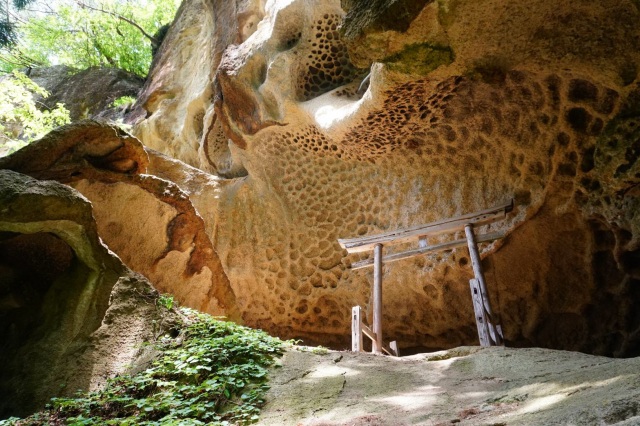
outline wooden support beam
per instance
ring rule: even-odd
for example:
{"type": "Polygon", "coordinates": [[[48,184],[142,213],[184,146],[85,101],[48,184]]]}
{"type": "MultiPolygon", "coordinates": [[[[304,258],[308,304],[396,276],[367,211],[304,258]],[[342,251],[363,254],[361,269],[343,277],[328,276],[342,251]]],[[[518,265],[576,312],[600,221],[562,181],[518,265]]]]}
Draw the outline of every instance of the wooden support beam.
{"type": "MultiPolygon", "coordinates": [[[[383,344],[381,346],[381,351],[377,353],[385,352],[390,355],[395,356],[400,356],[398,347],[396,341],[393,341],[387,346],[383,344]]],[[[374,344],[378,340],[377,335],[367,326],[361,323],[361,336],[363,335],[368,337],[374,344]]]]}
{"type": "Polygon", "coordinates": [[[352,352],[359,352],[363,351],[362,321],[361,316],[361,306],[353,306],[352,309],[352,352]]]}
{"type": "Polygon", "coordinates": [[[410,241],[422,237],[434,236],[463,230],[467,224],[474,224],[477,226],[488,224],[496,221],[505,217],[507,212],[511,211],[513,207],[513,200],[509,203],[489,209],[444,220],[405,229],[388,232],[376,235],[347,239],[338,239],[339,244],[350,253],[362,252],[372,250],[376,244],[383,244],[391,242],[396,243],[401,243],[410,241]]]}
{"type": "Polygon", "coordinates": [[[376,337],[375,333],[367,326],[363,324],[361,326],[362,333],[365,335],[374,342],[377,340],[376,337]]]}
{"type": "Polygon", "coordinates": [[[383,345],[382,348],[382,352],[386,353],[388,355],[392,356],[396,356],[393,351],[389,346],[385,345],[383,345]]]}
{"type": "Polygon", "coordinates": [[[379,353],[382,351],[382,254],[383,244],[376,244],[374,247],[374,272],[373,295],[373,332],[376,336],[376,338],[373,342],[372,348],[372,352],[379,353]]]}
{"type": "MultiPolygon", "coordinates": [[[[467,246],[467,238],[425,247],[387,255],[382,257],[383,264],[385,264],[421,255],[432,252],[448,250],[459,247],[467,246]]],[[[506,234],[504,231],[478,235],[476,242],[479,243],[492,241],[503,238],[506,234]]],[[[367,259],[350,264],[351,269],[355,270],[373,266],[375,260],[371,259],[367,259]]]]}
{"type": "Polygon", "coordinates": [[[464,227],[467,240],[472,266],[482,302],[484,314],[490,338],[494,337],[493,343],[497,345],[503,344],[499,336],[494,327],[495,323],[488,296],[487,295],[486,285],[481,263],[480,255],[477,246],[477,244],[472,224],[469,224],[464,227]]]}

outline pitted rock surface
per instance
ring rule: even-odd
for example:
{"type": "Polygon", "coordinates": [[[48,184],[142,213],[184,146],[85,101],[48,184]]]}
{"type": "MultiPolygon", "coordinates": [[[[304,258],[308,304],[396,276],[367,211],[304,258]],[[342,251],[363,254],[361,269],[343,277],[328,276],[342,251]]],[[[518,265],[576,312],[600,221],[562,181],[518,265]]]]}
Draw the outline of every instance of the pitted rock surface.
{"type": "MultiPolygon", "coordinates": [[[[500,317],[508,345],[541,346],[620,356],[640,354],[640,317],[633,308],[640,300],[638,198],[638,144],[640,38],[638,5],[631,0],[561,4],[545,1],[427,1],[419,11],[402,2],[345,1],[347,16],[338,1],[296,1],[186,2],[158,56],[141,103],[146,110],[134,131],[144,144],[216,176],[217,181],[189,194],[204,223],[245,323],[288,337],[344,347],[348,344],[351,306],[362,305],[371,321],[371,272],[350,270],[348,265],[366,255],[345,256],[336,239],[375,234],[480,210],[515,199],[515,211],[490,229],[508,232],[506,239],[482,247],[491,303],[500,317]],[[384,22],[397,11],[399,20],[393,25],[384,22]]],[[[406,347],[446,347],[474,343],[477,338],[468,286],[472,273],[466,248],[391,264],[384,268],[384,335],[406,347]]],[[[177,172],[164,171],[180,187],[192,185],[177,172]]]]}

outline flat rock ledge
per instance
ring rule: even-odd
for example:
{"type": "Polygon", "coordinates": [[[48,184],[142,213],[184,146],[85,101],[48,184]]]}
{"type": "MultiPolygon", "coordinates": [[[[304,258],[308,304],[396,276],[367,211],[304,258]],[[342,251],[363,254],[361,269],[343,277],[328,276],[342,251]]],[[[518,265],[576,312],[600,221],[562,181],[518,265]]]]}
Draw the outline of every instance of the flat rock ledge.
{"type": "Polygon", "coordinates": [[[640,358],[620,359],[593,356],[580,353],[536,348],[518,349],[502,348],[459,347],[451,350],[400,358],[302,348],[289,350],[271,374],[271,386],[259,425],[337,426],[342,425],[512,425],[640,425],[640,358]]]}

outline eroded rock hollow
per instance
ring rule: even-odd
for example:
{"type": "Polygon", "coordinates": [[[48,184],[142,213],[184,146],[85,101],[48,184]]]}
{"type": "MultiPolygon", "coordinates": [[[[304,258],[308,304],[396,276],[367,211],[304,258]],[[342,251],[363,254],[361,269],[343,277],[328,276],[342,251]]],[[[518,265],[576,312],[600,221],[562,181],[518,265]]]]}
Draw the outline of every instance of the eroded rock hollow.
{"type": "Polygon", "coordinates": [[[42,181],[8,170],[0,170],[0,327],[2,350],[0,354],[0,416],[25,415],[42,408],[52,396],[73,396],[78,389],[93,390],[103,385],[108,377],[145,364],[144,354],[150,350],[141,343],[153,340],[171,327],[174,314],[159,311],[155,303],[158,293],[144,277],[130,270],[100,241],[89,200],[73,189],[54,181],[42,181]]]}
{"type": "MultiPolygon", "coordinates": [[[[515,210],[490,230],[507,232],[507,237],[482,249],[490,299],[504,330],[507,345],[548,347],[619,356],[640,355],[640,251],[639,184],[640,122],[640,10],[632,0],[579,1],[566,4],[548,1],[320,1],[186,0],[159,51],[132,118],[134,134],[147,149],[123,133],[111,141],[112,149],[86,155],[83,148],[75,148],[71,163],[88,165],[63,177],[94,203],[97,225],[106,243],[132,268],[147,275],[161,290],[174,293],[182,303],[215,313],[226,314],[281,336],[341,347],[349,342],[351,306],[362,305],[371,321],[371,272],[350,270],[349,264],[364,257],[344,253],[336,240],[379,233],[485,209],[515,199],[515,210]]],[[[467,249],[449,251],[384,266],[384,334],[404,347],[442,348],[478,342],[468,282],[472,275],[467,249]]],[[[68,160],[58,161],[57,174],[68,171],[68,160]]],[[[87,138],[77,138],[76,147],[85,147],[87,138]]]]}

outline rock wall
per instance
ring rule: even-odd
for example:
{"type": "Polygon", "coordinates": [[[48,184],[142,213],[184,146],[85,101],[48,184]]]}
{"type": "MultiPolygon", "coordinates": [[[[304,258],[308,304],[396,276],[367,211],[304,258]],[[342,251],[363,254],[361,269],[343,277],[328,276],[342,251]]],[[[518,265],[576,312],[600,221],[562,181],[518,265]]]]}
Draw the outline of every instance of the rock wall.
{"type": "MultiPolygon", "coordinates": [[[[172,293],[180,303],[217,315],[226,315],[231,319],[240,319],[233,292],[209,237],[203,220],[191,203],[189,193],[182,190],[174,183],[146,173],[149,162],[149,156],[139,141],[115,126],[88,120],[61,127],[9,157],[0,159],[0,168],[10,169],[40,179],[53,179],[74,187],[91,201],[99,235],[112,250],[116,252],[129,267],[149,278],[159,291],[172,293]]],[[[198,174],[182,168],[186,179],[198,182],[198,174]]]]}
{"type": "MultiPolygon", "coordinates": [[[[71,182],[95,203],[98,227],[105,240],[126,262],[189,305],[214,312],[237,313],[245,323],[287,337],[341,347],[348,345],[351,306],[362,305],[371,321],[371,272],[350,270],[349,265],[367,255],[345,255],[336,239],[374,234],[480,210],[515,199],[515,211],[489,230],[506,232],[508,237],[482,248],[491,302],[501,321],[507,345],[548,347],[619,356],[640,355],[640,314],[633,308],[640,300],[640,222],[638,216],[640,84],[638,77],[640,37],[638,3],[630,0],[580,1],[565,4],[543,0],[527,1],[314,1],[186,0],[158,53],[134,115],[134,134],[151,150],[143,151],[133,139],[121,134],[114,140],[100,135],[76,137],[71,151],[61,151],[38,177],[71,182]]],[[[473,275],[465,248],[386,265],[384,269],[384,335],[405,347],[441,348],[478,342],[467,280],[473,275]]],[[[39,158],[53,158],[42,149],[39,158]]]]}
{"type": "Polygon", "coordinates": [[[31,79],[49,92],[49,97],[40,100],[45,107],[54,109],[57,103],[63,103],[68,110],[72,121],[90,118],[96,119],[123,120],[127,107],[113,107],[113,102],[123,96],[136,97],[144,82],[142,78],[119,69],[103,67],[94,67],[83,70],[76,69],[62,65],[48,67],[40,67],[30,70],[28,74],[31,79]]]}
{"type": "MultiPolygon", "coordinates": [[[[482,248],[491,301],[501,320],[508,346],[543,346],[613,355],[640,354],[640,318],[632,307],[640,300],[638,209],[638,73],[640,36],[638,3],[623,1],[557,3],[546,1],[489,1],[387,2],[294,0],[285,2],[186,2],[147,84],[146,104],[147,117],[134,128],[143,143],[227,180],[206,210],[215,211],[212,237],[245,322],[288,337],[301,337],[326,344],[345,345],[349,336],[350,306],[361,304],[370,315],[371,272],[349,270],[349,264],[363,256],[345,256],[336,239],[377,233],[480,210],[514,198],[515,212],[490,229],[508,231],[506,239],[482,248]],[[205,129],[186,134],[186,128],[205,129]]],[[[403,346],[447,347],[477,342],[467,281],[472,275],[466,248],[391,264],[384,267],[384,331],[403,346]]]]}

